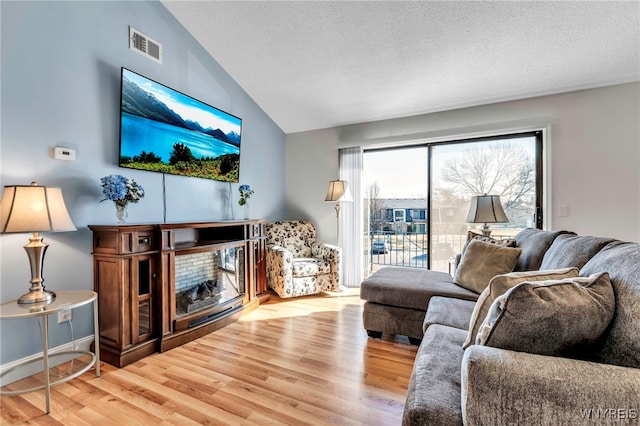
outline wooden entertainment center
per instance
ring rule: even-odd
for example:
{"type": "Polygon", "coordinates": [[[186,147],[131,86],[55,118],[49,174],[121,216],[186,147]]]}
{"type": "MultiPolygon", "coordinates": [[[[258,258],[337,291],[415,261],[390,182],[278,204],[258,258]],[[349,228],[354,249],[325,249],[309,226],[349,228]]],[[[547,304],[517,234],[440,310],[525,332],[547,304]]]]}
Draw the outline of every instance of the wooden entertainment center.
{"type": "Polygon", "coordinates": [[[155,352],[163,352],[214,331],[238,319],[242,314],[254,309],[269,296],[266,292],[266,253],[265,220],[241,220],[234,221],[125,225],[90,225],[93,235],[94,289],[98,294],[101,359],[113,365],[122,367],[155,352]],[[181,281],[201,274],[210,274],[204,282],[181,291],[181,281]],[[192,303],[185,308],[184,300],[192,303]],[[180,268],[192,268],[184,271],[180,268]]]}

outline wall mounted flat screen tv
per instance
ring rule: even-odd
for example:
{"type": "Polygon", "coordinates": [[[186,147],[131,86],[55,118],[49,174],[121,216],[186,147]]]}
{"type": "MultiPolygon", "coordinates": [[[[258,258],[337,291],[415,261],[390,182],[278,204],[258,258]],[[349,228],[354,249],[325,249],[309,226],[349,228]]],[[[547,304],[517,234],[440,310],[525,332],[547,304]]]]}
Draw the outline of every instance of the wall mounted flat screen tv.
{"type": "Polygon", "coordinates": [[[121,82],[121,109],[119,166],[128,168],[231,182],[238,182],[239,178],[240,150],[242,119],[220,110],[122,67],[121,82]]]}

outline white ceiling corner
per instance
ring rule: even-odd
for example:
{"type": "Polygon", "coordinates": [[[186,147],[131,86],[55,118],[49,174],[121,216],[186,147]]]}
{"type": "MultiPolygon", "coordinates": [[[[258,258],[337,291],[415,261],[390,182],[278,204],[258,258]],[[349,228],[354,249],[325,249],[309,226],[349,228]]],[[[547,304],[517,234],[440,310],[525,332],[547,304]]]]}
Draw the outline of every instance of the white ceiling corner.
{"type": "Polygon", "coordinates": [[[496,1],[209,1],[161,1],[165,6],[285,133],[289,133],[438,111],[635,81],[640,81],[640,1],[496,1]]]}

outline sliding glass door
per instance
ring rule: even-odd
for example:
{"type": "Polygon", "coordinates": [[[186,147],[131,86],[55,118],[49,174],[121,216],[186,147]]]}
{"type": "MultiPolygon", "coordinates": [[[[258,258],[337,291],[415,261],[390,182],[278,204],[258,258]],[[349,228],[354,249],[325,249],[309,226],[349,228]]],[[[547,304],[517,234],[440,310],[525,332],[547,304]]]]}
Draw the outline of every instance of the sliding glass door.
{"type": "Polygon", "coordinates": [[[486,194],[499,196],[509,222],[489,224],[494,238],[510,237],[525,227],[541,227],[542,173],[542,132],[525,133],[397,148],[364,151],[365,213],[365,262],[368,274],[385,265],[392,265],[425,268],[447,272],[450,266],[450,259],[462,250],[469,230],[479,233],[483,224],[466,223],[471,197],[486,194]]]}
{"type": "Polygon", "coordinates": [[[497,138],[488,138],[445,144],[432,145],[430,150],[432,167],[430,193],[431,209],[430,234],[431,238],[430,255],[432,260],[430,266],[433,270],[448,271],[450,258],[461,251],[466,240],[468,229],[481,234],[482,223],[476,224],[466,222],[472,196],[487,194],[500,196],[500,200],[509,222],[503,223],[487,224],[491,229],[491,236],[495,238],[504,238],[512,236],[525,227],[536,227],[536,213],[540,207],[541,185],[540,162],[536,160],[541,153],[541,140],[538,132],[497,138]]]}

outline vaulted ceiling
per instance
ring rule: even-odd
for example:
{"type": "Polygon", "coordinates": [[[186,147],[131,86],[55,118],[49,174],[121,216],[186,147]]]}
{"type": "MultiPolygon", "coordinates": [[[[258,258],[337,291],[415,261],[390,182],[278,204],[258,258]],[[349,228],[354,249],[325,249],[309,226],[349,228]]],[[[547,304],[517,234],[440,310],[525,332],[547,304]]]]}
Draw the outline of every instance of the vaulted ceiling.
{"type": "Polygon", "coordinates": [[[640,80],[640,3],[608,1],[497,1],[373,1],[161,1],[165,6],[278,125],[288,133],[453,109],[640,80]]]}

